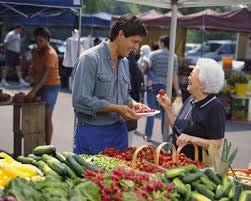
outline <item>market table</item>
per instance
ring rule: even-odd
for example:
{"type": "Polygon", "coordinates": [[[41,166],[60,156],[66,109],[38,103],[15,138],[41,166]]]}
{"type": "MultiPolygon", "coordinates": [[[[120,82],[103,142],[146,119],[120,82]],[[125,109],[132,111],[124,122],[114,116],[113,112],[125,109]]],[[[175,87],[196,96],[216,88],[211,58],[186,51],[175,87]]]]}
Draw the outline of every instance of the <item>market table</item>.
{"type": "Polygon", "coordinates": [[[20,103],[15,103],[8,101],[10,102],[0,102],[0,106],[13,106],[13,122],[14,144],[14,154],[17,155],[23,155],[21,154],[27,155],[32,152],[33,148],[39,145],[45,145],[45,103],[43,102],[20,103]]]}

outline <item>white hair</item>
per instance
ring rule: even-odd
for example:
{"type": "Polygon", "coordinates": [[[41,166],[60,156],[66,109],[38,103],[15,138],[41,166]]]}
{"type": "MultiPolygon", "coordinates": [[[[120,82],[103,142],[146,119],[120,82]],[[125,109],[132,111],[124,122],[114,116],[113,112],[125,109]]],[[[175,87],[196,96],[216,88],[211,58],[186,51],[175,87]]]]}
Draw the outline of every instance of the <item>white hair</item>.
{"type": "Polygon", "coordinates": [[[208,58],[201,58],[197,61],[196,65],[199,69],[199,78],[202,83],[203,83],[205,92],[211,94],[216,94],[221,90],[224,85],[224,72],[222,67],[219,63],[212,59],[208,58]]]}
{"type": "Polygon", "coordinates": [[[143,45],[142,47],[141,45],[140,52],[140,56],[143,57],[149,57],[150,53],[151,53],[151,49],[149,45],[143,45]]]}
{"type": "Polygon", "coordinates": [[[140,65],[145,62],[149,65],[150,65],[150,61],[149,58],[151,51],[151,49],[149,45],[143,45],[142,47],[141,45],[140,52],[140,57],[138,61],[139,66],[140,65]]]}

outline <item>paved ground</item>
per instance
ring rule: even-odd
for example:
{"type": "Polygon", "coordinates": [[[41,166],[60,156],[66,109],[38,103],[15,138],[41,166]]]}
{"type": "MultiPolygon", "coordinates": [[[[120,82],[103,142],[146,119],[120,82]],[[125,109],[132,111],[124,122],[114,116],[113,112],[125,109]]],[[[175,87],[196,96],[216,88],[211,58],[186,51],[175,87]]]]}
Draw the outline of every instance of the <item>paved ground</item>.
{"type": "MultiPolygon", "coordinates": [[[[52,143],[57,147],[58,151],[64,151],[71,150],[72,148],[73,129],[74,119],[73,110],[71,104],[71,95],[69,92],[65,92],[61,91],[59,95],[58,101],[55,109],[53,118],[54,128],[54,132],[53,136],[52,143]]],[[[233,144],[239,147],[239,151],[236,159],[233,165],[235,167],[246,168],[248,163],[251,162],[251,124],[235,123],[227,123],[226,130],[226,138],[230,140],[233,144]]],[[[5,150],[12,153],[13,149],[12,114],[12,106],[2,106],[0,109],[0,137],[0,149],[5,150]]],[[[137,134],[131,133],[132,137],[132,146],[139,146],[148,143],[144,141],[140,133],[144,133],[145,123],[145,119],[143,118],[139,120],[137,134]]],[[[160,127],[160,120],[156,119],[155,123],[154,128],[153,140],[157,142],[161,142],[160,127]]],[[[18,90],[12,89],[10,90],[4,89],[4,92],[9,92],[7,93],[13,94],[21,90],[27,93],[28,89],[22,89],[18,90]]]]}

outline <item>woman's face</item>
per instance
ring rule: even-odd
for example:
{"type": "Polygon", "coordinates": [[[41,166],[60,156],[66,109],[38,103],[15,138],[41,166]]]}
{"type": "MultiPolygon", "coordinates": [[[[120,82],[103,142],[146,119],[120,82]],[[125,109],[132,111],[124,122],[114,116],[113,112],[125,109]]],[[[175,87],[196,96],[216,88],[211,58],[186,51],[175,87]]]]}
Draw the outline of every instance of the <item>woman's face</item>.
{"type": "Polygon", "coordinates": [[[189,93],[193,95],[199,92],[203,92],[203,87],[202,83],[199,79],[199,68],[197,67],[195,67],[188,78],[188,84],[187,89],[189,92],[189,93]]]}
{"type": "Polygon", "coordinates": [[[38,49],[42,49],[48,45],[48,41],[47,38],[41,36],[37,36],[35,39],[35,41],[37,45],[38,49]]]}

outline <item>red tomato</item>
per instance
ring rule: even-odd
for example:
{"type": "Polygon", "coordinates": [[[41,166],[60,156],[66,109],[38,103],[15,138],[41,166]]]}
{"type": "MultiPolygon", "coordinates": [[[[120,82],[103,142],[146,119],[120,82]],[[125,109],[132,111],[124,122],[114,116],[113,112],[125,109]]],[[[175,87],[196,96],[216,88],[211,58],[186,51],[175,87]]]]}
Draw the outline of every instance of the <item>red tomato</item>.
{"type": "Polygon", "coordinates": [[[160,89],[160,91],[158,92],[160,96],[163,96],[165,94],[165,90],[164,89],[160,89]]]}

